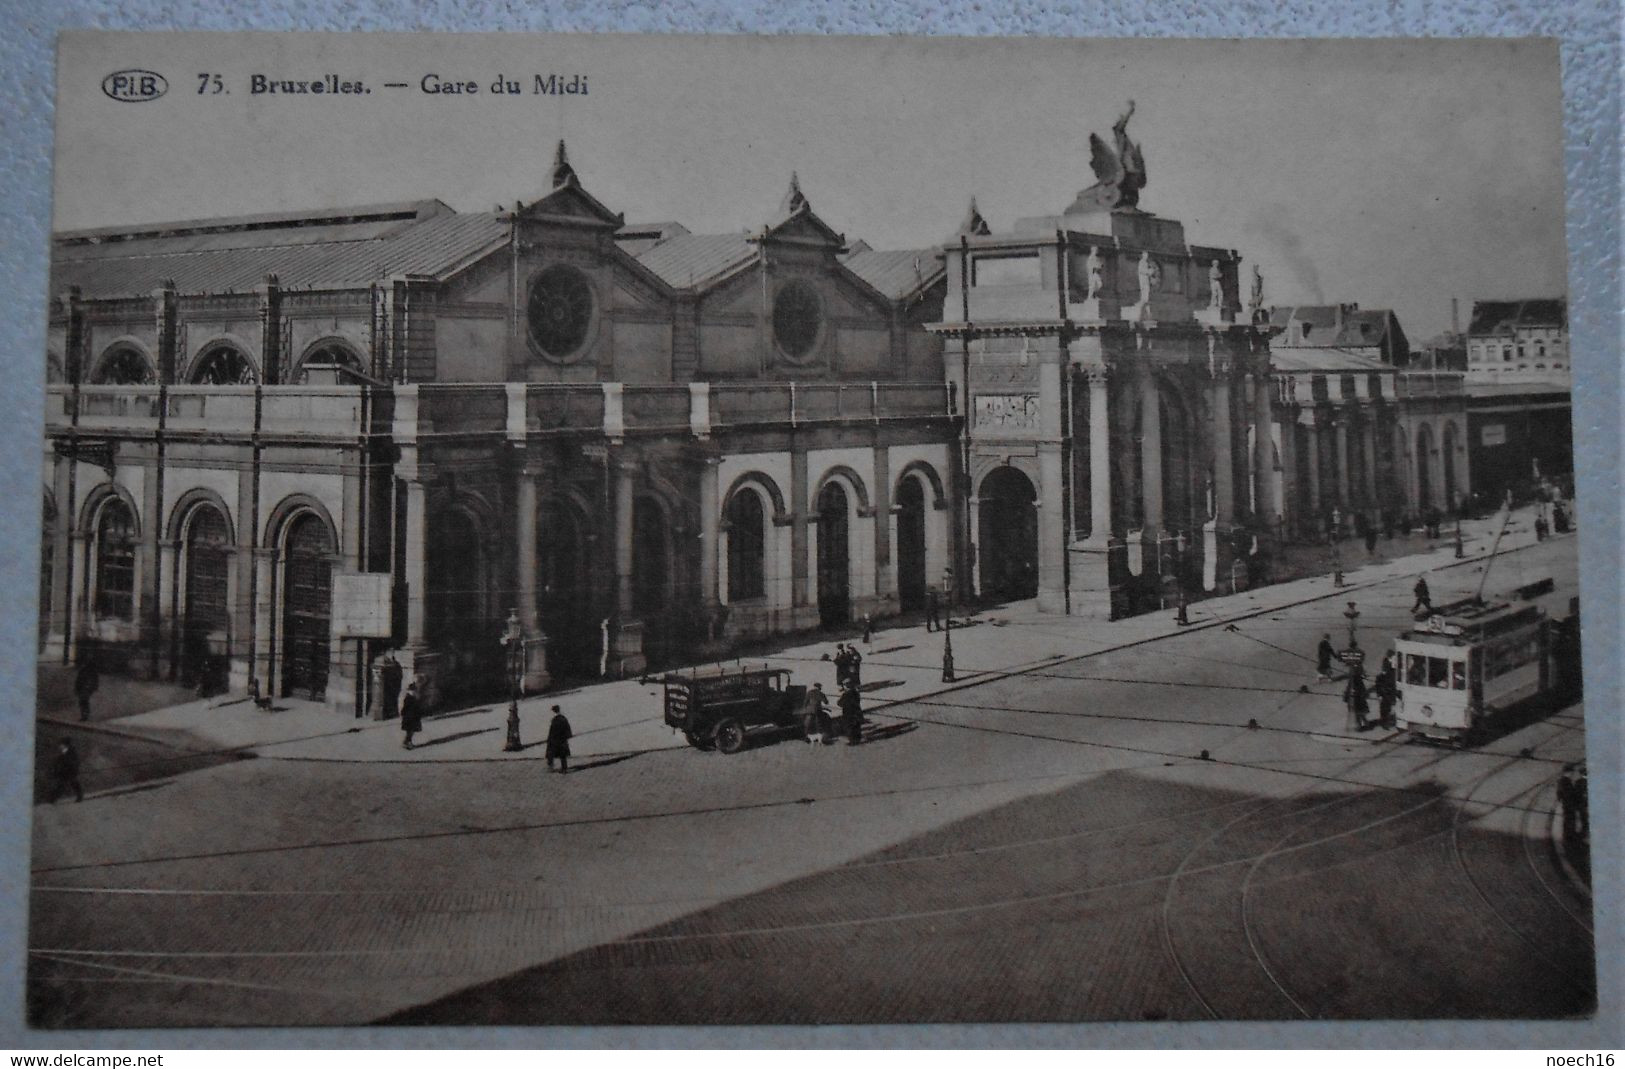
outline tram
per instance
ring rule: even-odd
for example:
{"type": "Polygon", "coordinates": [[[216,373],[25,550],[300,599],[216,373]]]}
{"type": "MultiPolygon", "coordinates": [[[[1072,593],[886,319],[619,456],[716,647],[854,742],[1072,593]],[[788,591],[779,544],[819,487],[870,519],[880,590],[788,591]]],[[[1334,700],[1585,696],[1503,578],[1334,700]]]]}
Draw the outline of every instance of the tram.
{"type": "Polygon", "coordinates": [[[1544,609],[1531,601],[1487,602],[1475,598],[1443,606],[1397,638],[1394,644],[1400,728],[1424,737],[1456,743],[1473,741],[1509,710],[1557,691],[1563,673],[1574,669],[1553,648],[1567,646],[1569,629],[1577,632],[1578,616],[1554,624],[1544,609]]]}

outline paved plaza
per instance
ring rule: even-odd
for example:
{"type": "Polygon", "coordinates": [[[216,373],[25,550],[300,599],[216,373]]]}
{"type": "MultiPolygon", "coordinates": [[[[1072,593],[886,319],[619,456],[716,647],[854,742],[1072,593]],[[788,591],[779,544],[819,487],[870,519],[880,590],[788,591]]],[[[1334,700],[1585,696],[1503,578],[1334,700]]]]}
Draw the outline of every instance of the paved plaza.
{"type": "MultiPolygon", "coordinates": [[[[1352,600],[1362,645],[1377,650],[1406,623],[1415,576],[1426,571],[1437,603],[1477,588],[1492,527],[1471,524],[1465,560],[1445,541],[1432,553],[1351,568],[1346,591],[1322,577],[1196,603],[1185,628],[1168,611],[1111,624],[1038,614],[1030,603],[987,609],[952,632],[958,681],[942,682],[942,637],[917,627],[882,629],[864,650],[871,733],[863,747],[817,747],[768,733],[737,755],[695,752],[661,723],[658,689],[628,680],[526,699],[521,754],[503,754],[503,705],[431,717],[418,749],[402,751],[395,724],[350,720],[302,703],[194,702],[80,726],[41,719],[41,740],[73,731],[86,755],[86,802],[36,807],[30,943],[30,1020],[45,1027],[366,1023],[669,1023],[1498,1017],[1560,1017],[1588,1013],[1595,991],[1584,857],[1565,851],[1554,826],[1555,784],[1564,763],[1584,757],[1583,709],[1566,707],[1469,751],[1417,745],[1394,733],[1349,731],[1338,683],[1316,680],[1311,654],[1322,632],[1344,640],[1352,600]],[[538,744],[554,702],[575,722],[578,772],[549,776],[538,744]]],[[[1527,512],[1516,516],[1486,586],[1493,593],[1551,576],[1557,615],[1578,585],[1573,537],[1534,543],[1527,512]]],[[[801,680],[835,681],[826,641],[773,655],[801,680]]]]}

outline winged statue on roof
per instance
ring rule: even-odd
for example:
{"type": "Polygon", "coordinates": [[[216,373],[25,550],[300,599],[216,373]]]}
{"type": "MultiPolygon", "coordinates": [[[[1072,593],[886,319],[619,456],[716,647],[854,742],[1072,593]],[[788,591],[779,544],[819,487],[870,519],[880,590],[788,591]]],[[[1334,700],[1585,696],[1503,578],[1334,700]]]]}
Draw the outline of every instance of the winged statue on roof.
{"type": "Polygon", "coordinates": [[[1096,183],[1081,192],[1073,206],[1072,211],[1108,210],[1137,207],[1139,192],[1146,185],[1146,169],[1140,146],[1128,137],[1126,130],[1135,109],[1134,100],[1129,100],[1126,109],[1113,126],[1113,144],[1109,145],[1097,134],[1090,134],[1091,167],[1097,179],[1096,183]]]}

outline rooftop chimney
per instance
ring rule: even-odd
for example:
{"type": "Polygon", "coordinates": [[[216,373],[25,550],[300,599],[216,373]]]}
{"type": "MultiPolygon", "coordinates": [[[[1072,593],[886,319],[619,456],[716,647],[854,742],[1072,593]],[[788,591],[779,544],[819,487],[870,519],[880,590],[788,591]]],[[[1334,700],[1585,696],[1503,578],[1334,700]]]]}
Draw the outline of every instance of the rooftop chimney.
{"type": "Polygon", "coordinates": [[[1459,334],[1459,303],[1457,298],[1451,297],[1451,335],[1459,334]]]}

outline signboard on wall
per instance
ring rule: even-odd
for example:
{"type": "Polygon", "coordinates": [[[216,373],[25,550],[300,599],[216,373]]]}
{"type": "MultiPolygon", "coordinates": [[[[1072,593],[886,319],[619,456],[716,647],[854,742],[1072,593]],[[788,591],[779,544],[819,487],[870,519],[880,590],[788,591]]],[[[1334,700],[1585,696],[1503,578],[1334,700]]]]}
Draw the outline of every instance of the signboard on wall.
{"type": "Polygon", "coordinates": [[[1502,423],[1485,423],[1480,427],[1481,445],[1486,446],[1496,446],[1505,444],[1507,440],[1506,425],[1502,423]]]}
{"type": "Polygon", "coordinates": [[[389,638],[392,633],[391,574],[335,570],[333,574],[332,609],[332,625],[335,636],[348,638],[389,638]]]}
{"type": "Polygon", "coordinates": [[[1039,408],[1037,396],[1033,395],[978,394],[975,398],[975,425],[979,428],[1007,430],[1037,430],[1039,408]]]}

